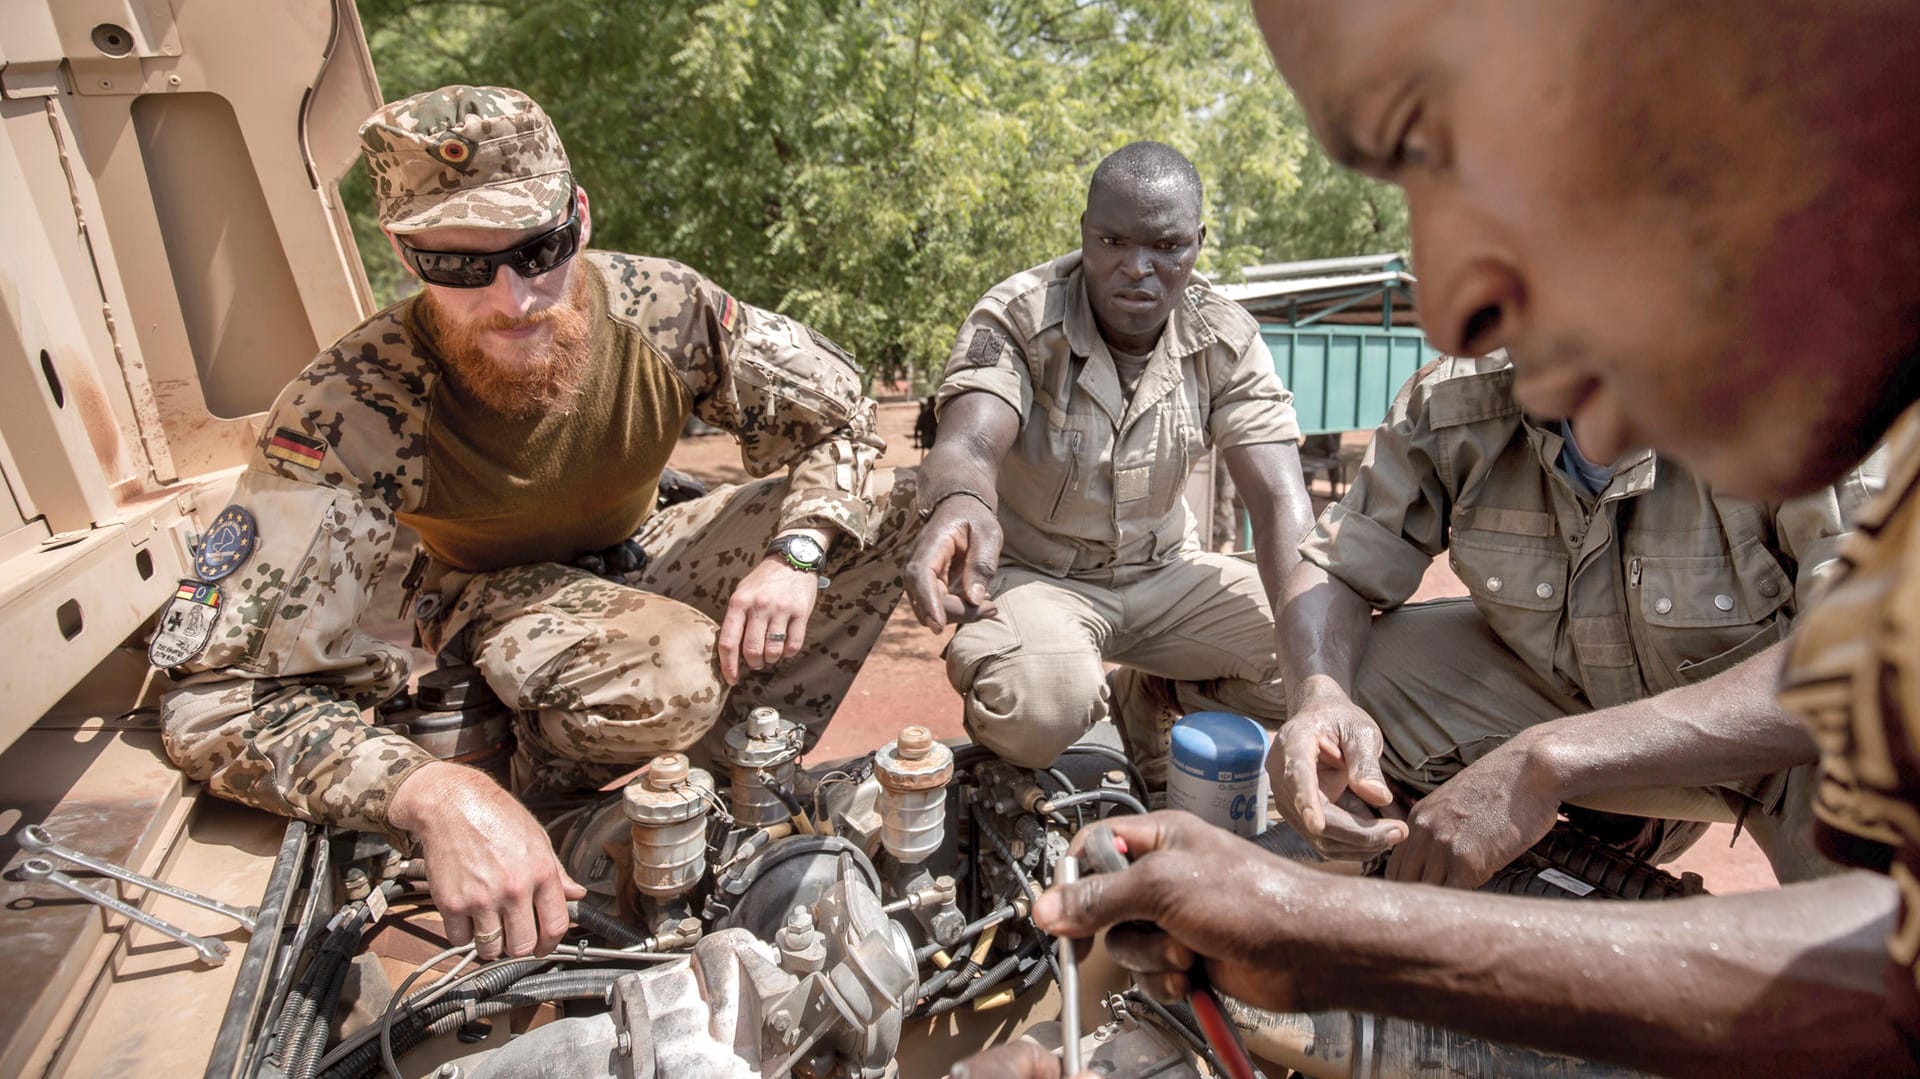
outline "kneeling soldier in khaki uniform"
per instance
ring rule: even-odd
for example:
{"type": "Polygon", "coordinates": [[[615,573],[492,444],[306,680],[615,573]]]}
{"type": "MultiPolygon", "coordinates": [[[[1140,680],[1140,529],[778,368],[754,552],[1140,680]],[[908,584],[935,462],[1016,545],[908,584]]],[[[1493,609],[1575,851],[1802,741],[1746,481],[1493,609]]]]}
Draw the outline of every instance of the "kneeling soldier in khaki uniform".
{"type": "Polygon", "coordinates": [[[921,503],[930,519],[909,560],[908,589],[917,617],[930,628],[984,614],[958,629],[947,652],[949,679],[965,699],[965,720],[973,737],[1016,764],[1044,767],[1112,708],[1149,783],[1164,782],[1167,729],[1176,713],[1218,707],[1276,722],[1284,715],[1271,611],[1312,514],[1298,463],[1296,418],[1253,318],[1192,272],[1205,235],[1200,180],[1188,159],[1161,143],[1133,143],[1103,160],[1090,183],[1079,251],[1016,275],[992,289],[965,320],[938,391],[939,439],[923,464],[921,503]],[[1183,493],[1192,465],[1218,445],[1252,518],[1258,565],[1201,550],[1183,493]],[[1125,665],[1111,684],[1103,683],[1103,659],[1125,665]]]}
{"type": "Polygon", "coordinates": [[[386,105],[361,130],[385,229],[424,291],[371,317],[323,354],[280,396],[251,465],[161,624],[149,654],[182,682],[163,702],[166,746],[177,764],[216,793],[263,809],[418,841],[453,943],[474,939],[484,957],[549,950],[568,924],[563,898],[575,893],[541,829],[522,805],[481,773],[435,760],[406,739],[366,724],[361,711],[407,685],[405,653],[364,633],[359,626],[400,522],[418,530],[428,558],[408,577],[420,639],[446,662],[476,663],[493,691],[517,713],[513,787],[522,795],[603,784],[663,751],[687,748],[727,716],[772,704],[819,733],[898,600],[901,554],[917,528],[910,476],[874,468],[883,446],[852,362],[829,341],[794,321],[741,303],[691,269],[666,260],[584,250],[592,220],[552,124],[536,104],[512,89],[452,87],[386,105]],[[690,413],[737,435],[750,473],[789,472],[655,511],[662,470],[690,413]]]}
{"type": "Polygon", "coordinates": [[[1879,486],[1878,468],[1859,470],[1819,493],[1773,506],[1717,494],[1677,463],[1641,450],[1606,468],[1586,460],[1564,424],[1533,421],[1511,399],[1512,366],[1497,358],[1439,360],[1417,373],[1398,395],[1346,497],[1323,512],[1290,582],[1280,624],[1295,707],[1268,762],[1279,807],[1328,856],[1366,858],[1397,844],[1387,872],[1397,878],[1475,887],[1549,831],[1563,803],[1650,818],[1646,824],[1575,814],[1640,855],[1661,860],[1681,852],[1711,819],[1743,819],[1783,881],[1833,872],[1808,841],[1815,748],[1772,698],[1788,627],[1837,553],[1846,522],[1879,486]],[[1472,597],[1404,606],[1433,558],[1444,551],[1472,597]],[[1418,799],[1406,819],[1377,819],[1342,788],[1379,807],[1393,797],[1382,774],[1418,799]]]}

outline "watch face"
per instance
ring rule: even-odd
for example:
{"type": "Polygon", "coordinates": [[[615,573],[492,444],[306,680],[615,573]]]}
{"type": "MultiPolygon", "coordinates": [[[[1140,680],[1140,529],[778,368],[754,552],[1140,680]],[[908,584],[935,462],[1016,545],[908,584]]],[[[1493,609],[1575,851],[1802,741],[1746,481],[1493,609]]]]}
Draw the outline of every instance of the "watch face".
{"type": "Polygon", "coordinates": [[[787,553],[792,560],[809,565],[818,563],[824,556],[824,550],[818,542],[808,536],[796,535],[787,539],[787,553]]]}

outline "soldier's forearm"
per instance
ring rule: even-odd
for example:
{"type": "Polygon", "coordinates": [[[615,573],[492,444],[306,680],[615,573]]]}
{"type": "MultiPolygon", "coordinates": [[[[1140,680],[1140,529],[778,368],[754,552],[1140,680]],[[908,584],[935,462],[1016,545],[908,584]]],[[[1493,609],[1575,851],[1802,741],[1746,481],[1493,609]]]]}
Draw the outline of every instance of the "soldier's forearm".
{"type": "Polygon", "coordinates": [[[1704,785],[1753,779],[1816,760],[1817,752],[1802,724],[1779,708],[1774,693],[1785,645],[1779,644],[1710,679],[1629,704],[1541,724],[1517,735],[1512,750],[1525,753],[1564,799],[1630,788],[1704,785]]]}
{"type": "Polygon", "coordinates": [[[975,391],[961,394],[948,401],[941,412],[937,442],[922,463],[919,480],[919,494],[922,510],[930,510],[945,499],[961,495],[976,496],[997,509],[997,482],[1000,465],[1011,448],[1019,430],[1019,414],[1003,400],[991,393],[975,391]]]}
{"type": "Polygon", "coordinates": [[[345,827],[387,832],[396,839],[403,838],[388,818],[392,795],[413,772],[434,759],[405,737],[371,727],[363,721],[360,704],[325,686],[290,686],[256,700],[257,681],[242,679],[208,679],[173,690],[162,702],[163,742],[170,758],[190,777],[205,782],[216,795],[274,813],[345,827]]]}
{"type": "Polygon", "coordinates": [[[1287,578],[1284,603],[1277,616],[1281,662],[1290,702],[1297,711],[1308,693],[1325,691],[1337,692],[1350,698],[1358,666],[1371,633],[1372,606],[1353,589],[1312,562],[1301,559],[1287,578]]]}
{"type": "Polygon", "coordinates": [[[1319,911],[1286,907],[1289,924],[1273,929],[1274,967],[1294,970],[1308,1007],[1336,1007],[1423,1020],[1479,1036],[1685,1075],[1826,1074],[1910,1074],[1914,1066],[1887,1017],[1880,974],[1896,891],[1890,883],[1871,874],[1855,873],[1771,892],[1648,903],[1577,903],[1520,899],[1367,880],[1343,881],[1319,911]]]}

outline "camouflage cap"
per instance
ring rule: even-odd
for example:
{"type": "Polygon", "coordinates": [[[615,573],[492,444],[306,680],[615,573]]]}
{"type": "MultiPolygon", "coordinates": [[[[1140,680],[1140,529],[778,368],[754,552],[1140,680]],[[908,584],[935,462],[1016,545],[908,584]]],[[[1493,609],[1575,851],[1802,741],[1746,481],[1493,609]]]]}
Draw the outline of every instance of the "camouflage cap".
{"type": "Polygon", "coordinates": [[[453,85],[390,103],[374,113],[359,130],[384,228],[399,235],[448,226],[518,230],[552,221],[564,211],[573,188],[568,158],[552,123],[540,106],[520,91],[506,88],[453,85]]]}

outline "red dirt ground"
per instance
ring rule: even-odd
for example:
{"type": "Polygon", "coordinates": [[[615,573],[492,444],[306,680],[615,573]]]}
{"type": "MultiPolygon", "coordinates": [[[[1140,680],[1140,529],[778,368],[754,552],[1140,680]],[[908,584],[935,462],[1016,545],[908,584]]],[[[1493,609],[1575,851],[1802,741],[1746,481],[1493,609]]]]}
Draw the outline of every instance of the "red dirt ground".
{"type": "MultiPolygon", "coordinates": [[[[930,727],[941,739],[961,736],[960,700],[947,681],[940,653],[946,636],[936,637],[918,626],[901,604],[813,755],[816,760],[860,754],[894,737],[900,727],[914,722],[930,727]]],[[[1715,824],[1690,852],[1666,868],[1673,872],[1691,871],[1701,874],[1709,891],[1722,894],[1778,887],[1766,859],[1746,834],[1733,839],[1731,826],[1715,824]]],[[[711,482],[740,482],[747,479],[734,441],[725,435],[684,438],[672,457],[672,465],[711,482]]],[[[884,402],[879,409],[880,428],[890,447],[883,463],[895,467],[916,465],[923,454],[912,447],[911,430],[917,411],[917,401],[884,402]]],[[[1415,600],[1466,594],[1443,560],[1434,561],[1415,600]]],[[[1314,485],[1315,504],[1323,504],[1330,493],[1321,481],[1314,485]]],[[[1348,436],[1347,446],[1364,446],[1366,435],[1348,436]]]]}

